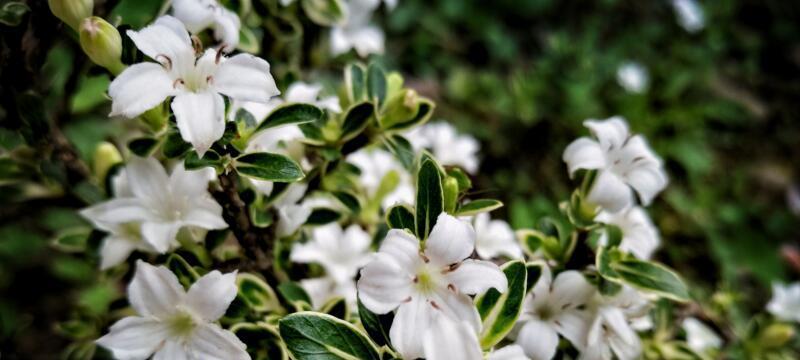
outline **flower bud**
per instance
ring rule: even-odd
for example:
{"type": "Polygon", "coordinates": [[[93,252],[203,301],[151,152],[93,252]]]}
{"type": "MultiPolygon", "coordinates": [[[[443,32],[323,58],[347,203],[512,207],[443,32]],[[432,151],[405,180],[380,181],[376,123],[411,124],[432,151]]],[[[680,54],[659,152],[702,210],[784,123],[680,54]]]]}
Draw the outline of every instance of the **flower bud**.
{"type": "Polygon", "coordinates": [[[758,343],[762,346],[769,349],[779,348],[785,345],[788,341],[792,339],[794,335],[794,330],[791,325],[780,323],[773,323],[761,331],[758,337],[758,343]]]}
{"type": "Polygon", "coordinates": [[[78,31],[78,28],[82,20],[91,16],[93,12],[94,0],[49,0],[48,3],[53,14],[75,30],[78,31]]]}
{"type": "Polygon", "coordinates": [[[419,110],[418,93],[412,89],[404,89],[389,99],[386,105],[386,109],[384,114],[380,119],[381,127],[385,128],[390,128],[395,125],[403,123],[412,120],[419,110]]]}
{"type": "Polygon", "coordinates": [[[451,213],[455,212],[456,207],[458,199],[459,190],[457,178],[446,176],[443,182],[443,190],[445,211],[451,213]]]}
{"type": "Polygon", "coordinates": [[[100,17],[90,17],[83,20],[79,30],[81,47],[90,59],[96,64],[104,67],[115,74],[119,73],[125,68],[121,61],[122,47],[122,39],[117,29],[100,17]]]}
{"type": "Polygon", "coordinates": [[[109,170],[115,165],[123,161],[118,149],[112,144],[107,142],[101,142],[95,149],[93,160],[93,166],[94,174],[100,182],[104,182],[109,170]]]}

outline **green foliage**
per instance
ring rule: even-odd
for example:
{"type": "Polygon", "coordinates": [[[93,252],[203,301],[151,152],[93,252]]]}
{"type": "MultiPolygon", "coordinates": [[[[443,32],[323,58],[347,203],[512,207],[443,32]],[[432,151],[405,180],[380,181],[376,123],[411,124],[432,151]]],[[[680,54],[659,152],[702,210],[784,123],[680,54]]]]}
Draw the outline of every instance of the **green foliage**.
{"type": "Polygon", "coordinates": [[[293,160],[285,155],[261,152],[263,153],[251,153],[243,155],[235,159],[234,162],[237,172],[245,176],[260,180],[280,182],[291,182],[299,180],[305,176],[299,165],[293,160]]]}
{"type": "Polygon", "coordinates": [[[279,327],[281,336],[293,357],[299,360],[312,359],[380,360],[380,356],[377,348],[366,335],[349,323],[326,314],[307,312],[300,312],[288,316],[280,320],[279,327]]]}
{"type": "Polygon", "coordinates": [[[424,241],[436,223],[438,217],[444,210],[444,201],[441,175],[439,166],[433,159],[423,159],[417,175],[417,193],[416,197],[415,226],[417,237],[424,241]]]}
{"type": "Polygon", "coordinates": [[[489,349],[502,340],[513,328],[521,312],[526,293],[527,279],[527,271],[525,263],[521,261],[510,261],[503,265],[502,269],[508,281],[508,290],[502,294],[493,288],[476,298],[475,302],[483,322],[482,331],[480,335],[480,344],[482,348],[489,349]]]}

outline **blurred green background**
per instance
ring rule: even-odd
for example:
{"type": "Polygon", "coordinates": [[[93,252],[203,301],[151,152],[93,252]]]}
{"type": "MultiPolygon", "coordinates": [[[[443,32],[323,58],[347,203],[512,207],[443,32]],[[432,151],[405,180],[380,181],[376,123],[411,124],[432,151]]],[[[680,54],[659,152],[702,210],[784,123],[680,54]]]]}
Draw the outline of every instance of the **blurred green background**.
{"type": "MultiPolygon", "coordinates": [[[[781,254],[781,249],[800,245],[800,218],[787,207],[787,189],[800,183],[800,2],[771,0],[702,1],[706,26],[693,34],[680,27],[670,1],[603,0],[599,1],[515,0],[401,0],[397,8],[376,19],[387,32],[386,67],[402,72],[411,86],[437,102],[437,116],[481,140],[481,167],[475,187],[508,204],[493,216],[508,218],[515,228],[532,227],[541,216],[557,214],[558,201],[566,199],[572,187],[560,156],[567,143],[588,133],[581,123],[588,118],[627,117],[633,131],[643,133],[666,162],[671,184],[650,209],[662,236],[662,248],[656,256],[688,278],[696,299],[707,299],[715,292],[731,293],[738,299],[735,323],[763,310],[771,282],[797,280],[800,274],[781,254]],[[617,68],[627,61],[637,61],[649,71],[649,87],[641,95],[625,91],[616,81],[617,68]]],[[[51,245],[51,240],[82,228],[85,224],[74,211],[98,194],[71,182],[63,169],[30,163],[30,167],[7,161],[8,152],[18,151],[24,135],[14,130],[25,120],[8,111],[9,89],[2,90],[0,186],[0,349],[1,358],[52,358],[74,339],[94,339],[97,335],[72,328],[67,319],[86,316],[101,318],[124,291],[95,269],[82,253],[51,245]],[[59,176],[76,190],[64,193],[48,179],[59,176]]],[[[127,133],[124,123],[109,121],[105,92],[110,78],[86,62],[70,33],[49,14],[45,0],[29,1],[31,21],[54,34],[35,51],[16,52],[31,27],[11,25],[3,13],[0,75],[8,88],[21,57],[33,64],[30,88],[42,95],[47,115],[67,105],[71,112],[59,125],[82,159],[89,161],[97,142],[127,133]]],[[[346,58],[328,59],[317,48],[326,30],[314,29],[301,34],[306,41],[300,56],[276,45],[267,33],[257,32],[280,83],[310,71],[321,78],[338,78],[346,58]]],[[[98,1],[97,14],[123,14],[123,22],[138,28],[152,19],[162,2],[151,0],[98,1]]],[[[69,351],[80,353],[80,345],[69,351]]]]}

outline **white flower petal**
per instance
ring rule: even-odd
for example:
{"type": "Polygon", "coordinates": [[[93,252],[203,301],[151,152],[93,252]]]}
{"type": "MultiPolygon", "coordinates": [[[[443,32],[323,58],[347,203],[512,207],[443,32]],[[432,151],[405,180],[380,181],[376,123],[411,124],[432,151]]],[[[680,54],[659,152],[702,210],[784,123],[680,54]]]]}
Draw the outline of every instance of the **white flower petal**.
{"type": "Polygon", "coordinates": [[[710,349],[719,349],[722,344],[722,339],[710,328],[696,318],[686,318],[682,323],[682,329],[686,332],[687,344],[691,350],[702,353],[710,349]]]}
{"type": "Polygon", "coordinates": [[[226,229],[228,225],[224,220],[222,216],[222,207],[214,200],[207,197],[195,199],[192,203],[193,206],[183,216],[182,220],[184,224],[210,230],[226,229]]]}
{"type": "Polygon", "coordinates": [[[448,360],[452,359],[475,360],[483,360],[483,354],[479,344],[477,336],[469,324],[452,319],[440,313],[438,313],[433,320],[431,328],[425,330],[426,333],[423,342],[424,352],[426,360],[448,360]]]}
{"type": "Polygon", "coordinates": [[[526,355],[533,360],[548,360],[553,358],[556,352],[559,340],[555,329],[550,326],[546,323],[536,320],[531,320],[524,324],[517,338],[516,343],[524,349],[526,355]]]}
{"type": "Polygon", "coordinates": [[[265,103],[273,96],[280,94],[280,93],[270,72],[270,66],[268,62],[262,59],[249,54],[239,54],[226,60],[220,64],[213,81],[214,87],[219,92],[236,100],[260,102],[265,103]]]}
{"type": "Polygon", "coordinates": [[[465,294],[456,292],[446,288],[437,288],[433,293],[428,295],[429,297],[430,305],[452,319],[457,319],[470,325],[476,333],[480,331],[481,327],[481,323],[480,316],[471,298],[465,294]]]}
{"type": "Polygon", "coordinates": [[[296,232],[306,221],[312,212],[313,209],[307,206],[302,205],[291,205],[279,206],[278,211],[279,219],[276,232],[281,237],[290,235],[296,232]]]}
{"type": "Polygon", "coordinates": [[[660,168],[652,167],[639,167],[628,172],[625,178],[626,182],[637,191],[642,202],[642,204],[646,206],[650,204],[655,196],[663,190],[667,185],[668,181],[665,174],[660,168]]]}
{"type": "Polygon", "coordinates": [[[138,31],[128,30],[127,34],[142,53],[155,60],[162,62],[164,61],[160,56],[165,56],[169,58],[172,66],[179,66],[192,65],[194,58],[194,50],[189,35],[181,21],[171,16],[167,15],[159,18],[152,24],[138,31]]]}
{"type": "Polygon", "coordinates": [[[191,360],[190,355],[186,351],[185,347],[182,342],[170,340],[167,340],[161,349],[157,351],[152,360],[191,360]]]}
{"type": "Polygon", "coordinates": [[[570,176],[580,169],[600,169],[606,165],[606,160],[603,149],[599,143],[586,137],[582,137],[574,141],[567,146],[563,154],[563,160],[567,165],[570,176]]]}
{"type": "Polygon", "coordinates": [[[213,168],[207,167],[195,170],[186,170],[184,166],[183,162],[179,162],[172,170],[169,179],[169,185],[170,191],[174,194],[184,195],[188,197],[200,196],[207,195],[208,187],[208,183],[216,178],[216,173],[213,168]]]}
{"type": "Polygon", "coordinates": [[[312,304],[311,304],[314,309],[319,309],[330,299],[335,295],[334,290],[336,289],[337,285],[334,280],[328,277],[321,277],[319,278],[303,279],[300,281],[300,285],[306,292],[311,300],[312,304]]]}
{"type": "Polygon", "coordinates": [[[220,6],[217,14],[215,18],[215,37],[223,43],[227,51],[232,50],[238,46],[240,38],[240,33],[241,23],[237,14],[227,9],[220,6]]]}
{"type": "Polygon", "coordinates": [[[151,217],[150,213],[138,199],[128,198],[116,198],[91,206],[80,211],[80,215],[88,220],[97,228],[107,232],[112,232],[116,230],[120,224],[135,222],[141,222],[151,217]]]}
{"type": "Polygon", "coordinates": [[[412,294],[412,276],[392,257],[383,253],[378,253],[371,262],[366,265],[361,271],[361,276],[357,284],[360,301],[371,311],[378,314],[384,314],[396,308],[412,294]]]}
{"type": "Polygon", "coordinates": [[[595,289],[585,278],[580,272],[573,270],[569,270],[561,273],[556,277],[552,285],[552,291],[550,297],[551,303],[555,304],[560,308],[575,308],[587,303],[595,293],[595,289]]]}
{"type": "Polygon", "coordinates": [[[231,332],[223,329],[218,324],[208,323],[199,326],[195,329],[187,345],[192,359],[215,360],[251,360],[250,356],[246,351],[246,345],[231,332]]]}
{"type": "Polygon", "coordinates": [[[419,241],[413,234],[401,229],[390,229],[380,246],[379,252],[387,254],[394,258],[400,266],[406,269],[414,269],[421,260],[419,255],[420,247],[419,241]]]}
{"type": "Polygon", "coordinates": [[[127,259],[132,252],[136,249],[136,245],[127,239],[111,235],[105,238],[100,252],[101,256],[101,270],[106,270],[123,262],[127,259]]]}
{"type": "Polygon", "coordinates": [[[318,84],[310,84],[298,81],[293,83],[288,87],[284,97],[287,102],[306,103],[314,104],[317,100],[317,98],[322,89],[322,86],[318,84]]]}
{"type": "Polygon", "coordinates": [[[633,203],[633,195],[631,190],[617,175],[605,170],[601,170],[598,174],[588,195],[587,200],[600,206],[604,209],[613,212],[618,212],[629,206],[633,203]]]}
{"type": "Polygon", "coordinates": [[[589,315],[583,311],[577,310],[561,312],[553,321],[556,331],[573,344],[576,348],[581,349],[586,347],[586,339],[588,331],[591,325],[589,315]]]}
{"type": "Polygon", "coordinates": [[[490,220],[489,213],[481,213],[476,215],[473,222],[476,234],[476,251],[481,258],[490,259],[499,256],[506,256],[515,259],[522,258],[523,254],[514,232],[507,222],[500,220],[490,220]]]}
{"type": "Polygon", "coordinates": [[[471,225],[452,216],[443,212],[438,216],[437,221],[425,243],[425,255],[431,260],[432,264],[439,265],[447,265],[459,262],[464,259],[470,256],[474,250],[475,244],[475,233],[471,225]]]}
{"type": "Polygon", "coordinates": [[[111,326],[109,333],[105,335],[96,341],[97,344],[111,351],[115,358],[122,360],[132,360],[145,359],[159,348],[168,336],[168,328],[159,321],[151,318],[130,316],[123,318],[111,326]]]}
{"type": "Polygon", "coordinates": [[[221,138],[225,129],[224,111],[225,107],[223,98],[218,94],[208,91],[200,93],[182,93],[174,98],[171,105],[181,135],[184,141],[191,143],[201,158],[213,143],[221,138]]]}
{"type": "Polygon", "coordinates": [[[125,168],[125,173],[132,191],[136,197],[145,201],[147,205],[163,202],[168,196],[168,188],[169,178],[163,166],[154,158],[145,158],[133,157],[128,163],[125,168]]]}
{"type": "Polygon", "coordinates": [[[120,115],[129,118],[134,118],[162,103],[168,96],[173,96],[178,92],[173,86],[173,81],[169,74],[161,65],[154,63],[139,63],[130,66],[114,79],[109,86],[108,93],[112,100],[112,109],[110,116],[120,115]]]}
{"type": "Polygon", "coordinates": [[[528,360],[529,358],[525,355],[524,350],[520,345],[512,344],[496,350],[492,351],[486,360],[528,360]]]}
{"type": "Polygon", "coordinates": [[[169,270],[163,266],[156,267],[140,260],[137,262],[135,275],[128,287],[128,298],[131,305],[139,315],[161,317],[174,313],[176,305],[182,303],[185,297],[185,293],[176,276],[169,270]]]}
{"type": "Polygon", "coordinates": [[[199,279],[190,287],[186,301],[187,306],[206,321],[212,322],[222,317],[229,306],[236,296],[238,291],[236,280],[236,271],[224,274],[216,270],[206,274],[199,279]]]}
{"type": "Polygon", "coordinates": [[[382,54],[384,51],[385,36],[382,30],[376,26],[368,25],[366,26],[346,30],[345,33],[348,38],[349,43],[355,48],[357,53],[360,57],[365,58],[372,54],[382,54]]]}
{"type": "Polygon", "coordinates": [[[494,288],[503,294],[507,289],[508,283],[504,274],[497,265],[491,262],[487,261],[469,259],[462,262],[457,269],[447,274],[446,276],[449,282],[453,284],[461,292],[467,294],[480,294],[486,291],[490,288],[494,288]]]}
{"type": "Polygon", "coordinates": [[[598,140],[602,148],[606,151],[618,149],[622,148],[629,135],[628,125],[623,117],[615,116],[604,120],[598,120],[590,119],[585,121],[584,124],[598,140]]]}
{"type": "Polygon", "coordinates": [[[197,33],[211,26],[214,22],[215,8],[215,1],[209,0],[173,0],[172,5],[173,15],[178,19],[185,24],[187,29],[193,33],[197,33]]]}
{"type": "Polygon", "coordinates": [[[176,236],[181,227],[181,224],[176,222],[146,222],[142,224],[142,235],[146,242],[155,249],[158,253],[164,253],[177,244],[176,236]]]}
{"type": "Polygon", "coordinates": [[[424,357],[424,353],[423,342],[426,329],[430,328],[434,311],[433,307],[422,298],[417,297],[408,302],[401,304],[394,318],[390,331],[390,339],[393,346],[401,355],[405,359],[414,359],[424,357]]]}

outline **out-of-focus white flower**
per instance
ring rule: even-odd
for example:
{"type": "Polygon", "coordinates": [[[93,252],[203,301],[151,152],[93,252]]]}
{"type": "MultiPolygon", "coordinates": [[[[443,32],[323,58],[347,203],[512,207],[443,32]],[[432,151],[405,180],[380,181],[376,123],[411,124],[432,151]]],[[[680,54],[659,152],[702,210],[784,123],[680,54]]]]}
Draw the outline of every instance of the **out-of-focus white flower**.
{"type": "Polygon", "coordinates": [[[156,267],[141,261],[137,262],[136,272],[128,288],[128,300],[138,315],[125,317],[111,326],[110,332],[96,341],[100,345],[110,350],[116,359],[133,360],[144,360],[155,354],[153,359],[226,359],[239,360],[250,359],[246,346],[231,332],[222,328],[215,322],[223,315],[237,294],[236,273],[223,274],[215,270],[198,279],[186,292],[172,272],[163,266],[156,267]]]}
{"type": "Polygon", "coordinates": [[[644,66],[637,62],[626,62],[619,67],[616,74],[619,85],[627,91],[634,93],[642,93],[647,89],[649,82],[649,78],[647,70],[644,66]]]}
{"type": "Polygon", "coordinates": [[[795,282],[795,283],[784,285],[774,282],[772,286],[773,294],[772,298],[767,305],[767,311],[769,312],[779,319],[786,321],[800,322],[800,282],[795,282]]]}
{"type": "Polygon", "coordinates": [[[192,171],[185,170],[182,164],[178,164],[169,176],[161,164],[153,158],[134,158],[125,166],[123,178],[117,178],[114,187],[118,192],[113,199],[95,205],[81,211],[81,215],[88,219],[98,228],[111,233],[106,239],[101,252],[103,258],[102,267],[106,268],[122,262],[135,249],[163,253],[178,245],[176,238],[178,231],[184,227],[195,227],[209,230],[226,228],[227,224],[222,218],[222,208],[207,192],[208,182],[215,178],[214,170],[210,168],[192,171]],[[145,244],[140,243],[139,239],[143,239],[145,244]]]}
{"type": "Polygon", "coordinates": [[[385,35],[379,27],[370,24],[370,20],[373,12],[380,4],[380,0],[350,0],[346,2],[347,12],[347,18],[344,24],[332,27],[330,35],[330,47],[333,55],[339,55],[355,49],[357,54],[361,57],[366,57],[372,54],[382,54],[384,50],[385,35]]]}
{"type": "Polygon", "coordinates": [[[668,181],[661,160],[650,148],[643,136],[639,135],[631,136],[624,118],[616,116],[605,120],[588,120],[583,123],[593,134],[595,138],[583,137],[572,142],[564,151],[563,160],[567,163],[570,176],[580,169],[598,170],[595,181],[586,199],[610,212],[618,212],[634,204],[634,195],[632,189],[637,192],[643,205],[649,205],[653,198],[666,187],[668,181]]]}
{"type": "Polygon", "coordinates": [[[690,349],[698,353],[704,353],[709,350],[714,349],[719,349],[722,344],[722,339],[710,328],[698,319],[689,317],[683,320],[683,321],[681,326],[686,333],[687,344],[690,349]]]}
{"type": "Polygon", "coordinates": [[[239,34],[241,26],[240,20],[236,13],[227,9],[215,0],[173,0],[172,5],[173,15],[183,23],[190,32],[196,34],[208,28],[213,28],[216,40],[221,41],[225,51],[230,51],[237,47],[239,42],[239,34]]]}
{"type": "Polygon", "coordinates": [[[370,197],[382,196],[381,204],[384,209],[388,208],[398,203],[405,203],[410,204],[414,202],[415,192],[410,174],[406,170],[392,154],[380,149],[374,148],[372,149],[362,149],[351,154],[347,158],[348,162],[358,167],[361,172],[359,176],[359,183],[370,197]],[[382,185],[387,176],[396,176],[399,180],[396,186],[392,189],[384,189],[382,185]]]}
{"type": "MultiPolygon", "coordinates": [[[[619,246],[621,250],[631,253],[638,258],[646,260],[650,258],[654,252],[660,245],[660,237],[657,229],[644,209],[638,206],[635,206],[616,213],[610,213],[606,211],[602,211],[595,217],[595,221],[619,227],[622,233],[622,240],[619,246]]],[[[607,244],[607,236],[604,232],[600,240],[603,245],[607,244]]]]}
{"type": "Polygon", "coordinates": [[[577,271],[572,270],[562,272],[553,280],[552,273],[549,267],[543,265],[541,275],[536,284],[524,301],[522,313],[518,319],[521,329],[515,341],[525,350],[525,354],[535,360],[545,360],[552,359],[556,353],[559,341],[559,334],[568,340],[579,349],[584,348],[591,318],[590,314],[585,308],[595,293],[595,288],[577,271]]]}
{"type": "Polygon", "coordinates": [[[280,93],[270,73],[270,65],[264,60],[248,54],[240,54],[228,58],[213,50],[207,50],[198,59],[183,23],[171,16],[163,16],[150,25],[139,31],[127,31],[128,35],[140,51],[158,63],[144,62],[130,66],[111,82],[108,95],[112,98],[112,115],[120,115],[130,118],[136,117],[159,104],[169,97],[173,97],[171,107],[176,119],[182,138],[192,144],[201,157],[215,141],[222,137],[225,127],[225,105],[222,94],[239,101],[267,102],[269,98],[280,93]]]}
{"type": "Polygon", "coordinates": [[[522,258],[522,251],[518,243],[514,232],[508,223],[502,220],[491,220],[488,213],[480,213],[475,216],[473,220],[473,224],[476,234],[476,251],[481,258],[488,259],[500,256],[505,256],[515,259],[522,258]]]}
{"type": "Polygon", "coordinates": [[[468,323],[475,335],[479,332],[481,325],[480,317],[471,299],[467,294],[476,294],[494,288],[504,293],[507,289],[507,279],[496,264],[486,261],[466,259],[474,250],[475,234],[470,224],[442,212],[427,239],[423,244],[413,235],[403,230],[390,229],[374,259],[363,268],[357,285],[360,299],[364,306],[374,313],[383,314],[397,309],[390,331],[390,338],[394,347],[404,358],[413,359],[425,356],[424,344],[430,327],[445,326],[436,321],[437,317],[444,316],[454,321],[468,323]]]}
{"type": "Polygon", "coordinates": [[[702,7],[694,0],[672,0],[672,5],[678,18],[679,25],[689,32],[692,33],[696,32],[704,28],[705,24],[705,16],[702,7]]]}
{"type": "Polygon", "coordinates": [[[369,249],[371,242],[371,236],[357,225],[351,225],[344,231],[338,223],[333,223],[317,227],[311,231],[311,240],[302,244],[295,244],[290,255],[290,260],[299,263],[319,263],[327,273],[324,278],[310,280],[301,283],[311,297],[314,307],[318,308],[333,296],[343,296],[351,304],[356,304],[356,295],[354,278],[360,267],[364,266],[371,258],[371,253],[369,249]]]}
{"type": "Polygon", "coordinates": [[[471,174],[475,174],[479,168],[478,152],[480,148],[479,142],[471,136],[459,134],[454,126],[446,122],[441,121],[426,124],[422,126],[415,128],[408,132],[406,136],[416,151],[423,149],[430,149],[438,161],[443,165],[459,166],[471,174]]]}
{"type": "Polygon", "coordinates": [[[608,298],[598,294],[593,305],[594,319],[587,335],[586,342],[586,348],[581,351],[581,360],[610,360],[616,358],[622,360],[631,360],[640,358],[642,349],[641,342],[635,331],[633,322],[646,316],[651,306],[649,301],[643,297],[635,290],[626,286],[615,296],[608,298]]]}
{"type": "Polygon", "coordinates": [[[313,209],[302,202],[301,201],[307,189],[307,184],[303,183],[292,183],[285,191],[275,203],[274,205],[278,212],[278,222],[276,232],[279,237],[290,235],[296,232],[306,221],[310,215],[313,209]]]}
{"type": "Polygon", "coordinates": [[[529,360],[529,358],[525,355],[524,350],[520,345],[512,344],[496,350],[492,351],[488,356],[487,360],[529,360]]]}

